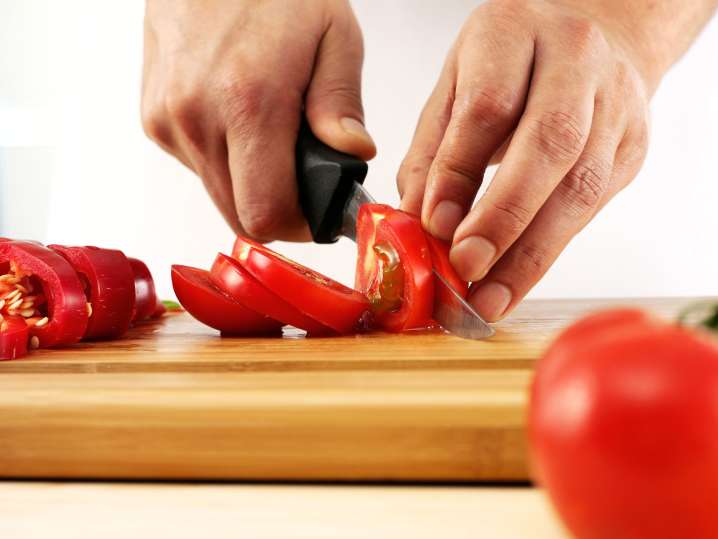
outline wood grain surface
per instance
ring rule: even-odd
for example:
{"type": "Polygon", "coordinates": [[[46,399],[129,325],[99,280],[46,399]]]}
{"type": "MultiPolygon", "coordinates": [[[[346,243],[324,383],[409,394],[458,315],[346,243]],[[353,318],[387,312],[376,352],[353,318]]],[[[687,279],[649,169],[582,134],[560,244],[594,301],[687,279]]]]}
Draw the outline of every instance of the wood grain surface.
{"type": "Polygon", "coordinates": [[[39,351],[27,359],[0,363],[0,477],[185,479],[482,481],[528,480],[524,420],[531,367],[556,331],[584,312],[610,304],[638,304],[663,315],[672,316],[687,300],[654,300],[525,302],[488,342],[465,341],[439,332],[398,335],[380,334],[335,338],[222,339],[184,314],[169,315],[161,321],[135,328],[126,339],[105,343],[86,343],[62,350],[39,351]]]}

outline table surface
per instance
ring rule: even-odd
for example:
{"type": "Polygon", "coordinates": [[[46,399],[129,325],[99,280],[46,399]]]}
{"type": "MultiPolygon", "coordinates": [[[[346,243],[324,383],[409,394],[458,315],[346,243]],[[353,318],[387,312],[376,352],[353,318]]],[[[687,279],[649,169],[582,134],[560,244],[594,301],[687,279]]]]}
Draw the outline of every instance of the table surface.
{"type": "Polygon", "coordinates": [[[559,539],[567,537],[542,492],[528,487],[407,486],[286,485],[270,484],[189,484],[0,482],[0,536],[4,539],[51,538],[56,539],[111,539],[171,537],[175,539],[236,537],[270,539],[382,539],[486,538],[491,539],[559,539]]]}

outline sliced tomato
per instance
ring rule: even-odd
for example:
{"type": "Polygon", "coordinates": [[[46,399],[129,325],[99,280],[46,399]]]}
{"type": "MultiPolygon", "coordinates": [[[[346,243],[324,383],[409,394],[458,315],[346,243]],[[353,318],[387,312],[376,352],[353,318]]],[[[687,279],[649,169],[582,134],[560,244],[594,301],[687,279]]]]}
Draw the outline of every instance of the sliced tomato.
{"type": "MultiPolygon", "coordinates": [[[[450,261],[449,256],[449,252],[450,248],[448,244],[434,237],[427,233],[426,238],[431,256],[433,268],[460,294],[465,298],[468,292],[468,283],[460,278],[450,261]]],[[[435,286],[436,296],[435,301],[444,302],[451,300],[443,295],[448,293],[444,287],[435,286]]]]}
{"type": "Polygon", "coordinates": [[[29,327],[25,320],[21,317],[8,317],[0,321],[0,360],[11,360],[27,356],[29,336],[29,327]]]}
{"type": "Polygon", "coordinates": [[[153,278],[146,264],[140,260],[135,258],[127,258],[134,273],[135,303],[132,319],[132,322],[142,321],[152,317],[157,308],[158,299],[153,278]]]}
{"type": "Polygon", "coordinates": [[[376,323],[380,328],[394,332],[426,327],[431,324],[434,301],[434,278],[432,272],[432,260],[426,236],[418,219],[404,212],[381,205],[365,205],[360,209],[357,225],[358,256],[356,282],[358,288],[367,295],[372,305],[376,323]]]}
{"type": "Polygon", "coordinates": [[[305,314],[273,291],[267,288],[250,274],[236,259],[220,253],[215,260],[210,273],[211,281],[235,300],[256,311],[288,325],[304,330],[310,335],[327,335],[336,333],[331,329],[305,314]]]}
{"type": "Polygon", "coordinates": [[[284,299],[302,313],[341,334],[351,333],[360,329],[370,310],[370,306],[365,296],[359,292],[335,281],[330,278],[282,256],[263,245],[238,236],[233,249],[233,256],[254,277],[276,294],[284,299]]]}
{"type": "Polygon", "coordinates": [[[59,254],[37,243],[21,241],[0,241],[0,279],[4,291],[0,296],[3,303],[2,312],[3,316],[21,316],[27,319],[31,337],[37,337],[37,344],[42,347],[70,344],[77,342],[83,337],[88,323],[87,299],[80,279],[71,265],[59,254]],[[8,284],[13,289],[7,290],[8,284]]]}
{"type": "Polygon", "coordinates": [[[85,290],[91,312],[84,338],[89,339],[108,339],[117,338],[125,334],[130,325],[135,301],[135,287],[133,270],[126,256],[120,251],[89,246],[83,247],[70,247],[50,244],[51,249],[63,256],[73,267],[85,285],[85,290]]]}
{"type": "Polygon", "coordinates": [[[171,270],[173,287],[178,299],[184,308],[195,318],[202,323],[220,331],[223,335],[236,336],[280,334],[283,324],[273,319],[246,307],[212,282],[208,271],[196,268],[178,265],[173,265],[171,270]]]}

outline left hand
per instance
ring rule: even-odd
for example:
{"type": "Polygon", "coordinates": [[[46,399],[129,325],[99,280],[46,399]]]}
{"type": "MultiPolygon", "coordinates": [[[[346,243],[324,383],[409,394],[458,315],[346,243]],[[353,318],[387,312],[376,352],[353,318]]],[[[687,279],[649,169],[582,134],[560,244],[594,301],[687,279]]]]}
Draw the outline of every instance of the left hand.
{"type": "Polygon", "coordinates": [[[413,141],[397,177],[404,210],[421,215],[425,229],[442,240],[452,241],[451,260],[461,277],[473,283],[468,300],[491,322],[504,317],[535,285],[570,241],[616,193],[628,184],[638,172],[646,154],[648,134],[648,99],[658,81],[643,66],[627,32],[610,22],[600,21],[567,4],[546,0],[489,0],[473,12],[448,56],[442,74],[421,115],[413,141]],[[487,192],[471,207],[491,160],[502,162],[487,192]]]}

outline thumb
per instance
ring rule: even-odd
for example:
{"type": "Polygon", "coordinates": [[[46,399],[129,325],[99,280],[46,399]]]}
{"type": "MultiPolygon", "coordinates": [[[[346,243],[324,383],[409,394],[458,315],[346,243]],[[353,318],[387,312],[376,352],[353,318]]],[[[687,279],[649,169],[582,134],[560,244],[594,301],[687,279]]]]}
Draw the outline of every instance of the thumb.
{"type": "Polygon", "coordinates": [[[364,126],[364,118],[361,97],[361,74],[363,59],[363,46],[361,34],[353,14],[349,12],[347,20],[334,20],[324,35],[318,49],[312,80],[308,87],[305,104],[307,119],[315,135],[325,143],[337,150],[368,160],[375,156],[376,152],[375,144],[364,126]]]}

